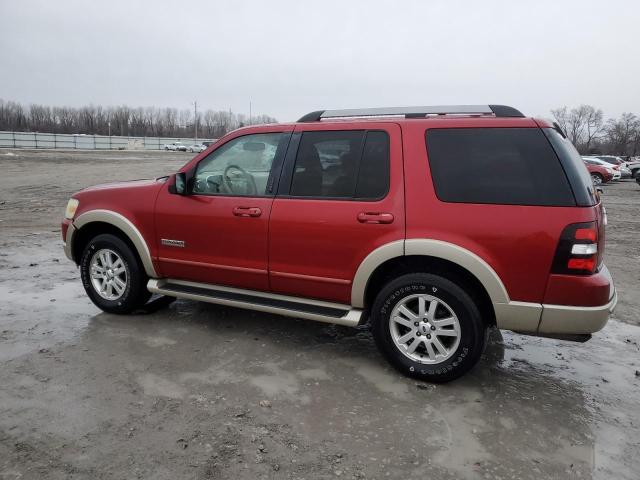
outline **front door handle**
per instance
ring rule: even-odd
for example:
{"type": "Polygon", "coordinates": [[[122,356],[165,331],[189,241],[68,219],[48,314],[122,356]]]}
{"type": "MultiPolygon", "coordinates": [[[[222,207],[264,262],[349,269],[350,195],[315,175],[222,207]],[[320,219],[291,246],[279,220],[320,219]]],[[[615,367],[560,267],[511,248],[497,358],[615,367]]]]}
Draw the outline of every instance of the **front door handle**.
{"type": "Polygon", "coordinates": [[[361,212],[357,215],[357,219],[360,223],[373,224],[389,224],[394,221],[394,217],[391,213],[377,212],[361,212]]]}
{"type": "Polygon", "coordinates": [[[233,207],[233,215],[243,217],[260,217],[262,213],[261,209],[257,207],[239,207],[233,207]]]}

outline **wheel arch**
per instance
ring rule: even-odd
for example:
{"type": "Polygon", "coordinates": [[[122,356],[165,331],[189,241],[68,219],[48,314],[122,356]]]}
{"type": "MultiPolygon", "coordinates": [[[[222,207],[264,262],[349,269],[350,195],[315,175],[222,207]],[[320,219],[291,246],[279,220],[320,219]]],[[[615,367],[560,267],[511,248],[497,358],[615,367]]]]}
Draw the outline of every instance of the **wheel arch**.
{"type": "Polygon", "coordinates": [[[478,302],[489,318],[490,323],[495,324],[495,314],[494,305],[508,303],[509,299],[506,288],[493,268],[477,255],[470,251],[461,247],[444,241],[423,239],[413,239],[387,244],[373,251],[361,264],[357,271],[352,288],[352,306],[364,309],[370,306],[377,290],[391,278],[400,274],[415,272],[423,272],[439,274],[458,282],[476,294],[478,302]]]}
{"type": "Polygon", "coordinates": [[[74,220],[73,224],[76,230],[73,235],[70,248],[75,262],[78,263],[83,249],[87,242],[96,235],[104,233],[111,233],[118,236],[128,243],[137,254],[146,273],[149,277],[156,278],[158,277],[153,264],[151,254],[147,244],[141,233],[131,221],[122,215],[116,212],[108,210],[91,210],[80,215],[74,220]]]}

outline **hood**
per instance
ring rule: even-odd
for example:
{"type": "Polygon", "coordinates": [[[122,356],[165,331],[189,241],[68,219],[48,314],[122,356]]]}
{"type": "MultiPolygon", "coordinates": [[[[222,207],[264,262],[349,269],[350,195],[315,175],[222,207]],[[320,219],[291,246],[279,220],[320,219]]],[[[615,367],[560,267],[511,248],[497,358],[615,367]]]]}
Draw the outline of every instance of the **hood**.
{"type": "Polygon", "coordinates": [[[93,191],[123,189],[121,188],[131,189],[148,187],[157,184],[164,183],[168,177],[161,177],[154,179],[143,179],[127,181],[115,182],[97,185],[86,188],[77,193],[91,192],[93,191]]]}

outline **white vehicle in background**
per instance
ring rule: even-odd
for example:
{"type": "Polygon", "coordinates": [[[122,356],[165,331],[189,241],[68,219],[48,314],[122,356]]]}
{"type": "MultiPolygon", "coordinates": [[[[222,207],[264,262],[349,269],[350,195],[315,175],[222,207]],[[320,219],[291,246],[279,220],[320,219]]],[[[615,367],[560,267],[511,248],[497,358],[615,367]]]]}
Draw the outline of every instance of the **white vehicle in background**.
{"type": "Polygon", "coordinates": [[[640,174],[640,158],[638,157],[630,157],[627,161],[626,163],[626,167],[631,171],[631,174],[632,178],[637,178],[640,174]]]}
{"type": "Polygon", "coordinates": [[[188,151],[192,153],[199,153],[205,150],[206,150],[207,147],[203,144],[193,144],[188,147],[188,151]]]}
{"type": "Polygon", "coordinates": [[[180,142],[174,142],[169,144],[165,144],[163,148],[164,148],[165,151],[182,151],[186,152],[187,150],[187,146],[180,142]]]}
{"type": "Polygon", "coordinates": [[[621,172],[619,168],[614,168],[614,166],[610,163],[593,156],[582,156],[583,160],[587,160],[591,162],[599,165],[603,167],[610,173],[613,175],[612,179],[613,181],[621,179],[621,172]]]}

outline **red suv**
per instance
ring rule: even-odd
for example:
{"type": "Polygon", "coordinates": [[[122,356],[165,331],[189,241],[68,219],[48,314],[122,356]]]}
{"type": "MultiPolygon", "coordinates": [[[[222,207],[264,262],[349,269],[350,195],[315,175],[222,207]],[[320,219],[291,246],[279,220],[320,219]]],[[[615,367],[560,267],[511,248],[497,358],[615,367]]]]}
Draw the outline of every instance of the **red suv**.
{"type": "Polygon", "coordinates": [[[153,293],[263,311],[354,327],[368,322],[380,350],[399,371],[424,380],[448,381],[465,373],[480,359],[490,326],[531,334],[583,340],[604,326],[618,299],[609,273],[603,262],[605,213],[582,159],[557,126],[524,116],[512,107],[487,105],[319,111],[304,116],[297,123],[254,126],[230,132],[170,177],[100,186],[83,190],[71,198],[62,227],[66,255],[80,266],[82,281],[91,300],[105,312],[126,314],[143,305],[153,293]]]}

